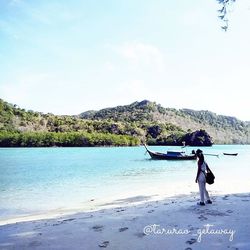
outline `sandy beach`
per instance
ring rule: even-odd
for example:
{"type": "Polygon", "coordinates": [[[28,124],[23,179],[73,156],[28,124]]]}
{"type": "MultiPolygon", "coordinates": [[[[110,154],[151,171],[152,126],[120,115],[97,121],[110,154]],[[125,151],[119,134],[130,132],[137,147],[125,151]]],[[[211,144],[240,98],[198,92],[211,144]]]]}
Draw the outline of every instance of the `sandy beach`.
{"type": "Polygon", "coordinates": [[[113,204],[106,204],[109,208],[100,208],[95,211],[81,212],[49,219],[29,218],[23,218],[24,222],[7,222],[0,227],[0,249],[119,249],[183,249],[187,250],[196,249],[250,249],[250,227],[249,223],[250,219],[250,214],[248,213],[250,198],[250,193],[241,193],[217,195],[212,193],[212,198],[213,204],[208,204],[203,207],[197,205],[198,197],[198,193],[190,193],[192,194],[153,200],[148,196],[138,196],[114,201],[113,204]]]}

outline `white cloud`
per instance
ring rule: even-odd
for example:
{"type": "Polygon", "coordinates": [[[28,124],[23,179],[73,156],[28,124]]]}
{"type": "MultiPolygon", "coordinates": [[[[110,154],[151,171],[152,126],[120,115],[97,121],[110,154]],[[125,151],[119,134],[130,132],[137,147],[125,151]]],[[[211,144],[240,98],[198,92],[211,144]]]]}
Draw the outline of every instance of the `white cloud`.
{"type": "Polygon", "coordinates": [[[131,65],[136,69],[140,67],[151,67],[158,71],[162,72],[164,70],[165,66],[164,60],[161,51],[157,47],[152,45],[139,42],[128,42],[116,47],[115,46],[115,51],[131,65]]]}
{"type": "Polygon", "coordinates": [[[112,62],[108,61],[107,60],[104,64],[104,70],[111,72],[115,70],[115,66],[112,62]]]}

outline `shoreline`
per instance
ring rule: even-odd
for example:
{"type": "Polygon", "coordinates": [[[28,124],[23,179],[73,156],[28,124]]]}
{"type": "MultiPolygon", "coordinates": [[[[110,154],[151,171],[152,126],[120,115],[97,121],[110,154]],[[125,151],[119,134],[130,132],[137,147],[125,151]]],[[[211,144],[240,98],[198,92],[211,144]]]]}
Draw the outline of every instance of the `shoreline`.
{"type": "MultiPolygon", "coordinates": [[[[147,203],[156,201],[161,202],[162,200],[173,199],[176,197],[185,197],[196,194],[194,195],[199,199],[199,192],[197,183],[190,183],[188,180],[186,183],[180,182],[169,183],[167,184],[161,183],[162,187],[160,191],[158,186],[152,188],[144,189],[138,189],[136,192],[134,191],[123,193],[124,194],[114,195],[111,199],[107,198],[103,199],[97,198],[90,199],[89,201],[81,202],[81,204],[74,207],[49,209],[45,211],[39,211],[28,214],[18,214],[14,215],[4,218],[0,218],[0,226],[22,222],[26,222],[35,220],[54,219],[64,216],[68,216],[79,213],[97,212],[104,209],[110,209],[114,208],[118,206],[130,207],[136,205],[142,205],[147,203]]],[[[207,189],[211,197],[216,196],[228,195],[233,193],[238,194],[246,192],[250,189],[250,183],[243,182],[233,181],[231,187],[225,182],[221,182],[214,185],[207,185],[207,189]]]]}
{"type": "Polygon", "coordinates": [[[0,226],[0,249],[6,249],[89,249],[134,249],[212,249],[250,249],[249,237],[250,229],[246,222],[250,220],[250,215],[246,212],[249,207],[250,193],[234,193],[223,195],[212,195],[213,204],[202,207],[195,205],[199,197],[198,193],[193,193],[189,195],[181,195],[160,200],[149,201],[142,203],[132,202],[135,197],[128,198],[130,206],[119,205],[111,208],[104,208],[96,211],[78,212],[74,214],[57,216],[57,218],[44,219],[34,218],[34,220],[14,223],[0,226]],[[208,228],[210,233],[200,233],[208,228]],[[235,231],[233,235],[225,231],[235,231]]]}

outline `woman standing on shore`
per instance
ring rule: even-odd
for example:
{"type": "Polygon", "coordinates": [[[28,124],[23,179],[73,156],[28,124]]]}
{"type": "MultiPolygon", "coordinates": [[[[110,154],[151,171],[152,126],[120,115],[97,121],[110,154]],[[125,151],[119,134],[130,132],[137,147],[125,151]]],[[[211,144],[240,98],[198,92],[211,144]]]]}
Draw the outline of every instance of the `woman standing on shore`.
{"type": "Polygon", "coordinates": [[[204,154],[203,156],[202,150],[198,149],[196,152],[197,158],[198,156],[198,167],[197,174],[195,182],[197,183],[198,181],[200,196],[200,202],[196,204],[203,206],[205,205],[204,198],[206,198],[206,203],[208,204],[212,204],[212,202],[206,189],[206,170],[209,171],[211,171],[208,166],[204,159],[204,154]]]}

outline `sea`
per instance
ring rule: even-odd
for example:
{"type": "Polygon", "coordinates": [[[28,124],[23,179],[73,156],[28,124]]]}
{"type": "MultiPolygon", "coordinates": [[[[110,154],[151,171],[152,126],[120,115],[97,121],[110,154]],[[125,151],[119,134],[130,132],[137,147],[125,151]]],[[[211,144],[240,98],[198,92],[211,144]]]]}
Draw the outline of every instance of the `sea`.
{"type": "MultiPolygon", "coordinates": [[[[126,198],[134,197],[157,198],[198,192],[198,186],[195,182],[197,170],[197,160],[184,161],[152,160],[142,145],[137,147],[76,147],[68,148],[64,147],[42,148],[0,148],[0,221],[25,216],[50,213],[54,211],[74,211],[74,209],[97,209],[105,204],[112,202],[116,204],[126,198]]],[[[250,180],[250,145],[215,145],[211,147],[202,147],[206,161],[216,176],[215,183],[208,187],[214,194],[234,192],[249,192],[250,180]],[[225,156],[223,153],[238,153],[238,156],[225,156]]],[[[165,152],[169,150],[184,150],[187,154],[198,147],[187,147],[183,149],[179,147],[155,146],[148,146],[152,151],[165,152]]]]}

